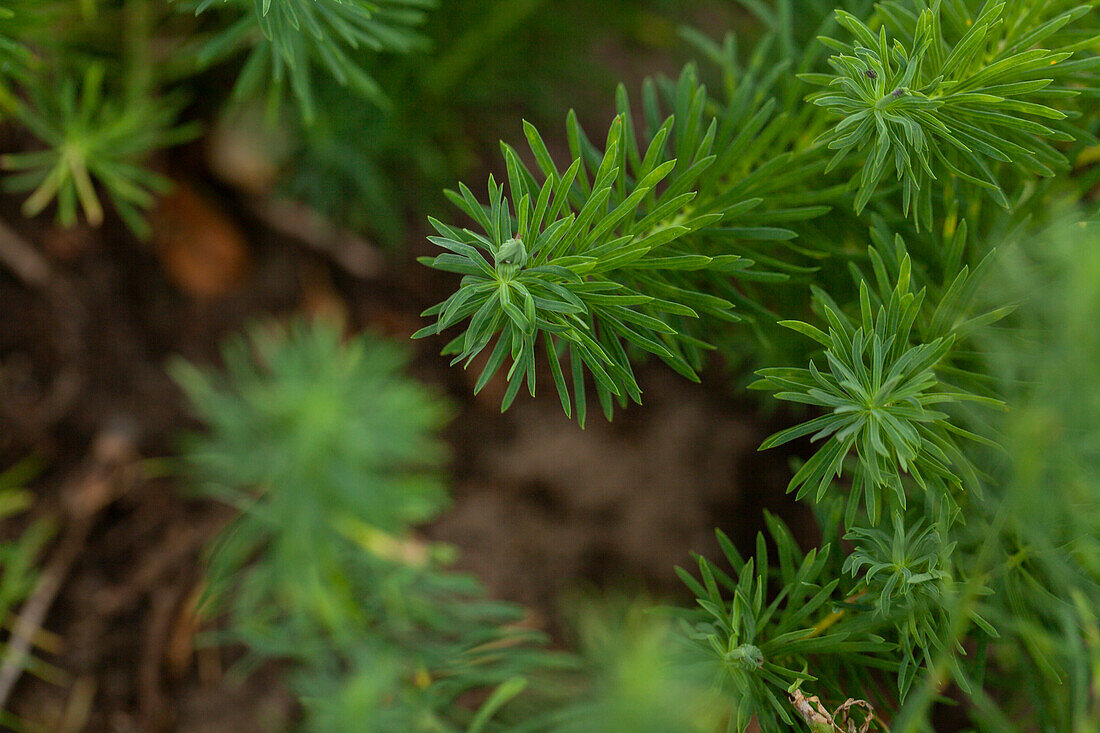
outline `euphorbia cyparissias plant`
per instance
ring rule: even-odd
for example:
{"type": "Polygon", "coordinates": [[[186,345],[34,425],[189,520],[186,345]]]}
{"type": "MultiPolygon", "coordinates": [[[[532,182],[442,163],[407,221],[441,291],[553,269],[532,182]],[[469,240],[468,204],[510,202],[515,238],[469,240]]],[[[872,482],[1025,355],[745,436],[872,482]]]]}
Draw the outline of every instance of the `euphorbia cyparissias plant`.
{"type": "MultiPolygon", "coordinates": [[[[682,572],[700,607],[680,613],[687,665],[705,668],[725,695],[731,730],[781,731],[808,721],[793,702],[815,697],[833,711],[868,703],[896,730],[930,730],[928,711],[949,680],[962,692],[970,725],[983,730],[1026,729],[1031,722],[1069,731],[1098,721],[1087,680],[1094,680],[1098,564],[1082,555],[1052,559],[1057,522],[1024,534],[1010,521],[1019,468],[1004,460],[1003,409],[1026,397],[997,371],[1006,337],[1024,321],[998,284],[1006,252],[1034,256],[1034,243],[1071,235],[1081,250],[1097,243],[1084,205],[1088,182],[1071,165],[1096,140],[1099,50],[1096,3],[956,0],[825,3],[745,3],[768,31],[747,53],[731,34],[719,45],[694,30],[684,33],[710,64],[686,67],[678,79],[646,80],[638,106],[621,86],[606,137],[593,143],[571,111],[566,122],[569,158],[556,161],[534,126],[524,127],[529,156],[503,143],[505,181],[490,176],[486,203],[464,184],[448,195],[464,217],[459,221],[431,220],[441,252],[424,263],[462,276],[453,295],[424,313],[435,320],[416,336],[456,331],[443,350],[465,369],[484,353],[475,392],[499,374],[508,381],[501,409],[545,381],[553,385],[566,412],[585,424],[590,393],[606,415],[644,396],[634,365],[653,356],[694,380],[709,352],[718,351],[736,368],[755,367],[759,378],[750,386],[804,407],[801,423],[770,437],[762,449],[805,438],[814,447],[793,470],[790,490],[813,507],[827,544],[804,555],[777,521],[748,561],[720,534],[732,573],[700,557],[698,577],[682,572]],[[1053,632],[1037,598],[1058,598],[1063,625],[1053,632]],[[1078,669],[1078,682],[1063,681],[1067,668],[1078,669]]],[[[1091,507],[1100,495],[1098,481],[1075,472],[1052,492],[1073,491],[1091,507]]]]}

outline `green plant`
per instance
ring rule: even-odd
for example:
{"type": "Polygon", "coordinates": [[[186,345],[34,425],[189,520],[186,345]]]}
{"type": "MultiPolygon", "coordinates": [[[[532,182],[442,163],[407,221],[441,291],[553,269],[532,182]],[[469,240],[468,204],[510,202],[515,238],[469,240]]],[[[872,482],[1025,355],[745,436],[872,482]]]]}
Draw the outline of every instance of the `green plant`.
{"type": "Polygon", "coordinates": [[[610,419],[614,402],[641,401],[633,365],[652,354],[694,379],[708,349],[758,369],[756,387],[806,407],[804,421],[767,439],[763,449],[810,437],[818,449],[795,467],[789,490],[815,508],[828,545],[804,557],[772,522],[780,569],[769,572],[765,538],[750,562],[725,541],[732,577],[701,560],[702,582],[684,575],[702,610],[687,612],[683,635],[707,654],[727,702],[731,730],[744,731],[754,717],[763,730],[785,730],[801,718],[816,730],[843,730],[810,691],[839,711],[873,705],[877,719],[897,731],[932,730],[931,709],[954,684],[973,728],[1084,730],[1097,722],[1089,653],[1100,586],[1091,522],[1100,484],[1086,473],[1095,456],[1086,408],[1100,392],[1076,351],[1090,352],[1095,332],[1060,342],[1061,315],[1044,321],[1044,298],[1072,279],[1075,309],[1096,301],[1096,283],[1024,267],[1040,291],[1005,293],[1000,267],[1016,258],[1040,258],[1041,243],[1065,239],[1059,254],[1090,262],[1097,240],[1079,206],[1093,178],[1072,173],[1070,164],[1095,139],[1100,39],[1095,3],[949,0],[830,4],[744,1],[767,31],[746,55],[731,35],[720,45],[691,30],[684,35],[718,68],[645,83],[639,120],[623,89],[604,145],[590,143],[573,114],[567,120],[570,160],[556,163],[532,125],[525,129],[536,169],[504,144],[507,187],[490,178],[487,205],[464,186],[449,196],[471,223],[432,222],[442,253],[424,263],[463,276],[454,294],[424,314],[435,319],[418,337],[461,329],[443,349],[466,367],[488,350],[476,391],[499,373],[508,381],[503,408],[548,372],[567,412],[584,422],[587,382],[610,419]],[[1031,429],[1073,416],[1072,440],[1040,441],[1042,454],[1016,443],[1017,419],[996,417],[1034,402],[1037,388],[1049,410],[1031,429]],[[1019,367],[1020,355],[1004,345],[1023,335],[1048,354],[1042,374],[1019,367]],[[709,73],[717,82],[715,96],[700,79],[709,73]],[[1064,515],[1070,505],[1082,508],[1079,520],[1064,515]],[[1024,519],[1033,502],[1048,505],[1024,519]]]}
{"type": "Polygon", "coordinates": [[[20,106],[17,118],[47,146],[46,150],[11,154],[3,158],[3,167],[16,173],[3,182],[9,191],[31,191],[22,208],[25,215],[35,216],[56,200],[58,222],[67,227],[76,224],[78,207],[93,227],[102,223],[105,213],[94,183],[98,182],[107,192],[117,212],[140,237],[149,231],[140,211],[153,205],[156,193],[163,193],[168,188],[168,179],[137,164],[154,149],[184,141],[195,134],[194,126],[175,127],[179,104],[170,102],[152,103],[149,97],[135,97],[122,102],[104,98],[102,89],[104,70],[101,65],[90,65],[79,88],[72,77],[64,80],[47,96],[38,89],[27,105],[20,106]]]}
{"type": "Polygon", "coordinates": [[[769,437],[760,448],[772,448],[811,434],[813,441],[824,441],[822,448],[795,473],[788,488],[802,498],[813,492],[819,502],[843,474],[849,455],[856,454],[846,517],[848,526],[855,520],[862,499],[871,523],[877,523],[885,505],[906,509],[908,492],[919,490],[932,500],[956,506],[955,495],[965,488],[978,488],[977,472],[955,441],[957,434],[979,441],[979,437],[952,424],[949,414],[933,408],[967,400],[999,406],[998,400],[973,394],[944,382],[933,370],[949,352],[955,339],[954,334],[913,346],[909,337],[925,293],[910,293],[910,257],[903,256],[897,287],[881,300],[876,314],[865,279],[860,284],[860,320],[857,325],[824,296],[819,294],[815,303],[829,322],[829,334],[801,320],[780,322],[823,345],[826,371],[822,372],[812,360],[808,369],[770,368],[760,370],[756,388],[776,390],[775,398],[820,407],[827,413],[769,437]]]}
{"type": "Polygon", "coordinates": [[[837,88],[807,98],[843,119],[822,138],[835,152],[827,171],[856,151],[866,154],[855,202],[857,213],[862,210],[890,169],[903,189],[903,211],[910,211],[928,227],[932,227],[932,181],[950,176],[988,191],[1003,208],[1011,206],[989,166],[992,161],[1010,163],[1034,175],[1054,176],[1054,169],[1066,167],[1065,157],[1046,140],[1066,142],[1077,137],[1065,128],[1058,132],[1033,119],[1065,120],[1068,115],[1041,102],[1057,100],[1065,90],[1049,89],[1067,68],[1051,69],[1074,52],[1033,48],[1091,11],[1081,4],[1056,15],[1050,11],[1026,24],[1022,3],[1008,10],[1006,1],[984,4],[979,13],[958,18],[938,4],[920,11],[913,24],[914,11],[904,3],[886,3],[882,11],[887,19],[876,34],[852,14],[838,9],[837,20],[855,39],[854,43],[826,41],[837,53],[828,60],[834,73],[803,75],[804,80],[837,88]],[[887,25],[895,36],[891,45],[887,25]]]}
{"type": "Polygon", "coordinates": [[[509,170],[509,187],[516,204],[516,229],[501,186],[489,179],[490,206],[484,211],[466,187],[450,198],[483,228],[484,236],[431,221],[441,236],[430,240],[450,252],[430,260],[431,266],[465,275],[463,289],[427,314],[439,316],[437,324],[416,334],[429,335],[468,318],[471,327],[443,351],[468,364],[497,337],[493,351],[475,389],[479,391],[511,355],[513,362],[502,409],[509,407],[525,380],[532,395],[535,389],[535,352],[540,334],[564,409],[570,415],[573,398],[583,425],[585,410],[584,373],[592,375],[601,405],[610,417],[613,398],[640,400],[640,392],[624,347],[625,342],[654,353],[689,378],[697,379],[688,357],[697,362],[698,343],[659,318],[662,314],[695,319],[702,313],[722,317],[732,306],[725,300],[681,287],[682,274],[709,267],[731,272],[746,266],[737,255],[720,258],[681,254],[671,245],[692,231],[715,221],[715,215],[704,213],[663,221],[694,198],[690,186],[714,159],[710,154],[713,133],[683,143],[694,150],[695,164],[676,177],[676,161],[658,162],[672,123],[658,131],[644,156],[621,139],[633,128],[618,118],[612,126],[602,156],[588,143],[574,117],[569,118],[569,134],[575,162],[559,175],[544,143],[531,126],[526,127],[531,146],[545,180],[538,184],[510,147],[503,147],[509,170]],[[573,377],[572,399],[559,360],[562,351],[568,354],[573,377]],[[659,195],[655,189],[672,174],[667,187],[659,195]],[[623,162],[630,156],[632,176],[623,162]]]}
{"type": "Polygon", "coordinates": [[[744,730],[754,718],[764,731],[780,731],[797,720],[786,693],[807,683],[828,688],[834,698],[847,698],[841,680],[861,690],[867,685],[868,668],[891,668],[886,653],[892,649],[866,618],[851,614],[834,617],[824,613],[840,584],[840,578],[827,579],[832,550],[828,544],[803,556],[789,531],[778,519],[768,515],[769,530],[778,552],[779,568],[771,568],[765,535],[759,534],[755,557],[745,560],[726,536],[719,531],[718,540],[735,575],[728,575],[704,557],[697,557],[702,584],[685,571],[677,570],[697,598],[701,610],[684,614],[685,635],[695,642],[730,703],[733,729],[744,730]]]}
{"type": "Polygon", "coordinates": [[[168,186],[168,179],[148,167],[149,158],[157,151],[194,138],[199,128],[194,122],[178,123],[185,99],[181,89],[170,89],[154,60],[151,31],[160,17],[148,2],[110,3],[14,3],[5,20],[12,36],[3,38],[5,48],[18,49],[17,63],[6,63],[0,107],[36,140],[30,150],[5,155],[1,164],[11,173],[2,181],[8,191],[29,192],[22,209],[25,215],[34,217],[56,203],[56,218],[64,227],[77,224],[79,211],[90,226],[98,226],[105,220],[104,193],[125,223],[140,237],[149,234],[143,213],[168,186]]]}
{"type": "Polygon", "coordinates": [[[394,346],[364,335],[344,344],[335,325],[295,323],[286,328],[259,328],[225,346],[226,377],[207,374],[181,361],[173,369],[208,431],[190,438],[183,457],[200,493],[241,509],[240,517],[212,548],[208,568],[208,612],[230,616],[221,640],[246,645],[245,670],[266,659],[292,660],[291,685],[302,701],[308,730],[470,730],[479,715],[456,702],[464,693],[488,687],[498,689],[479,714],[484,721],[525,685],[522,674],[542,658],[530,643],[538,637],[517,627],[522,610],[484,598],[475,580],[445,570],[451,549],[415,538],[410,528],[437,516],[447,502],[438,467],[445,453],[436,433],[448,413],[439,397],[401,374],[405,356],[394,346]]]}

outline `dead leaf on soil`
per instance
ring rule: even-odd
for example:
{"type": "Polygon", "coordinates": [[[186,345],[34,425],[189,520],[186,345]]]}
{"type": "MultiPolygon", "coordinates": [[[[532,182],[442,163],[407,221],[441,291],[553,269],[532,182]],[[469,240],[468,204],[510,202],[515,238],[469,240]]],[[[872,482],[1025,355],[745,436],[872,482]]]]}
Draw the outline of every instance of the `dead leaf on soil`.
{"type": "Polygon", "coordinates": [[[243,279],[248,263],[248,254],[246,241],[238,226],[212,202],[185,183],[176,182],[171,192],[160,199],[151,219],[153,227],[152,241],[169,278],[175,286],[192,297],[204,299],[224,296],[237,288],[243,279]]]}

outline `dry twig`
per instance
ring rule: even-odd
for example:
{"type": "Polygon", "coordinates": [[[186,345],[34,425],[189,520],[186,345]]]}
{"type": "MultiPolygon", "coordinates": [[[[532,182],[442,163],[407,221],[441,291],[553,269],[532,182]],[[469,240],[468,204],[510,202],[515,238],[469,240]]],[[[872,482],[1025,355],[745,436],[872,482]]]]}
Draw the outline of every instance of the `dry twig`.
{"type": "Polygon", "coordinates": [[[830,714],[817,696],[807,696],[797,688],[789,696],[791,704],[814,733],[868,733],[875,718],[872,705],[868,701],[850,698],[830,714]],[[857,723],[853,718],[854,709],[862,710],[864,718],[857,729],[857,723]]]}

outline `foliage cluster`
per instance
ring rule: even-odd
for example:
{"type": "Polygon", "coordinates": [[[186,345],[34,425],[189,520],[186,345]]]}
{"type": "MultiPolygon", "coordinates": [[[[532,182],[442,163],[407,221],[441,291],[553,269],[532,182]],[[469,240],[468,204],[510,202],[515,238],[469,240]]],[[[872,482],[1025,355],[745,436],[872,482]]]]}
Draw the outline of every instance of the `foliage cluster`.
{"type": "Polygon", "coordinates": [[[525,684],[519,673],[534,664],[533,636],[519,627],[522,610],[486,599],[475,581],[445,569],[451,550],[413,537],[410,526],[433,519],[447,504],[440,476],[440,463],[445,454],[436,432],[447,416],[440,397],[400,374],[405,356],[394,346],[366,335],[341,345],[339,329],[331,324],[293,324],[284,331],[259,328],[225,346],[226,377],[210,375],[180,361],[173,370],[209,429],[192,437],[185,449],[189,470],[200,493],[241,509],[240,517],[212,549],[208,565],[208,611],[229,614],[222,641],[246,646],[243,670],[270,659],[292,660],[291,685],[304,704],[308,730],[475,730],[525,684]],[[498,690],[476,714],[454,703],[462,694],[488,686],[498,690]]]}
{"type": "Polygon", "coordinates": [[[1094,260],[1097,241],[1087,206],[1095,173],[1073,168],[1097,145],[1098,37],[1096,3],[944,0],[798,4],[744,2],[768,31],[745,53],[731,34],[722,43],[685,31],[712,67],[645,83],[639,111],[622,88],[605,143],[593,144],[571,112],[567,120],[570,159],[554,162],[534,126],[525,128],[531,157],[502,145],[508,185],[490,179],[486,205],[465,186],[449,196],[465,217],[460,225],[433,221],[442,253],[424,263],[463,276],[453,296],[424,314],[435,319],[419,336],[458,329],[444,350],[466,366],[486,351],[478,388],[498,373],[509,382],[503,409],[542,373],[552,378],[566,412],[584,421],[587,383],[610,419],[613,405],[642,398],[633,366],[651,354],[692,379],[715,348],[734,366],[756,368],[755,388],[802,407],[803,422],[766,440],[763,449],[794,441],[811,448],[794,468],[789,490],[815,508],[826,544],[805,555],[775,522],[750,561],[723,541],[732,574],[701,558],[697,578],[683,574],[700,607],[680,613],[683,637],[705,658],[726,698],[730,730],[786,730],[798,723],[838,726],[806,702],[811,692],[835,707],[864,698],[894,730],[932,730],[932,707],[954,700],[975,730],[1084,730],[1096,723],[1094,678],[1097,588],[1092,507],[1100,484],[1080,471],[1095,454],[1094,414],[1065,402],[1094,403],[1098,389],[1083,367],[1095,335],[1071,343],[1058,336],[1071,310],[1095,313],[1096,289],[1061,268],[1094,260]],[[1020,420],[1036,398],[1051,427],[1072,419],[1066,438],[1019,440],[1020,420]],[[1005,263],[1013,263],[1040,293],[1004,289],[1005,263]],[[1041,374],[1020,363],[1023,339],[1047,367],[1041,374]],[[1073,305],[1043,301],[1075,281],[1073,305]]]}
{"type": "Polygon", "coordinates": [[[0,112],[28,134],[30,151],[4,157],[6,189],[27,194],[24,212],[30,217],[52,208],[64,227],[83,221],[98,227],[114,210],[138,237],[149,233],[145,212],[168,186],[162,151],[196,138],[205,122],[216,131],[234,130],[263,160],[255,162],[276,175],[242,183],[299,197],[339,223],[366,231],[390,245],[400,242],[406,218],[424,211],[431,199],[425,193],[466,172],[481,154],[463,123],[477,113],[505,114],[515,105],[532,110],[547,85],[568,66],[560,61],[533,62],[523,78],[510,73],[517,58],[531,58],[535,43],[558,59],[578,59],[576,51],[604,28],[630,26],[637,14],[651,12],[660,19],[662,0],[636,4],[618,0],[601,9],[571,0],[556,10],[543,0],[439,3],[432,0],[9,0],[0,6],[0,112]]]}

